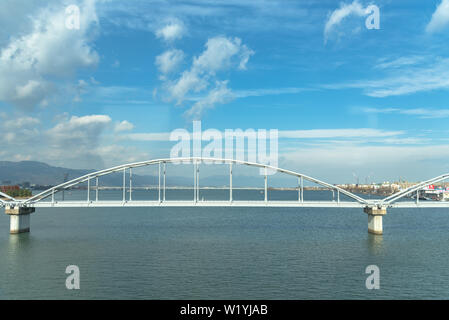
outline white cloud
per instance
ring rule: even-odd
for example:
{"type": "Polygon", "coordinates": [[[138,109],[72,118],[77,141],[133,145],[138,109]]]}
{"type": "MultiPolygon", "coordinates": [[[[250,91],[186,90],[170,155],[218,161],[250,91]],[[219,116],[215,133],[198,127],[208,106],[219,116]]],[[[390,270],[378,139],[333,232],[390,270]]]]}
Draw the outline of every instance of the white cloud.
{"type": "Polygon", "coordinates": [[[123,120],[115,125],[114,131],[116,132],[131,131],[134,127],[134,125],[126,120],[123,120]]]}
{"type": "Polygon", "coordinates": [[[66,16],[65,7],[61,4],[41,9],[36,15],[31,18],[32,27],[28,33],[18,36],[11,35],[10,39],[6,46],[0,49],[0,100],[9,102],[16,105],[29,108],[44,103],[48,103],[47,99],[60,89],[60,83],[74,76],[78,68],[90,67],[96,65],[99,59],[98,54],[88,45],[92,34],[92,26],[98,23],[95,8],[95,2],[91,0],[85,0],[81,8],[81,28],[77,30],[69,30],[65,25],[66,16]]]}
{"type": "MultiPolygon", "coordinates": [[[[194,104],[185,114],[199,118],[204,110],[213,108],[216,104],[228,102],[232,96],[231,91],[227,86],[227,80],[222,80],[218,79],[218,73],[224,71],[233,69],[244,70],[249,59],[254,52],[242,43],[241,39],[237,38],[228,38],[221,36],[209,38],[205,45],[205,50],[198,56],[193,58],[193,61],[189,69],[183,71],[177,79],[172,80],[166,79],[165,74],[160,78],[165,81],[163,85],[169,101],[175,100],[177,105],[181,104],[186,100],[195,100],[194,104]],[[193,97],[188,97],[189,94],[200,94],[200,96],[193,97]]],[[[173,54],[178,50],[170,50],[158,57],[156,63],[161,71],[167,70],[171,70],[173,65],[180,59],[178,54],[173,54]]]]}
{"type": "Polygon", "coordinates": [[[208,39],[205,50],[199,56],[194,58],[191,68],[183,72],[180,78],[171,85],[169,89],[172,96],[179,104],[185,99],[185,95],[191,91],[198,92],[206,88],[209,84],[209,80],[215,76],[220,71],[229,69],[234,66],[240,69],[244,69],[249,58],[254,52],[241,43],[241,39],[237,38],[226,38],[221,36],[208,39]]]}
{"type": "Polygon", "coordinates": [[[108,115],[88,115],[80,117],[73,116],[69,119],[63,119],[51,129],[42,133],[45,142],[42,148],[45,151],[39,159],[51,163],[67,167],[82,168],[93,168],[98,169],[135,161],[144,160],[149,158],[149,153],[132,146],[122,145],[111,143],[110,136],[114,133],[121,132],[133,129],[132,123],[124,120],[113,126],[111,125],[112,121],[108,115]]]}
{"type": "Polygon", "coordinates": [[[336,9],[330,14],[324,28],[324,40],[326,43],[330,35],[341,22],[346,18],[352,15],[358,16],[360,17],[365,15],[365,8],[360,4],[358,0],[355,0],[350,4],[341,3],[340,8],[336,9]]]}
{"type": "Polygon", "coordinates": [[[200,100],[193,105],[190,109],[186,111],[185,115],[191,118],[196,119],[200,119],[205,110],[213,108],[217,104],[223,104],[233,99],[233,95],[231,91],[227,86],[227,81],[221,81],[217,83],[215,88],[211,89],[205,98],[200,100]]]}
{"type": "Polygon", "coordinates": [[[190,70],[184,71],[179,79],[173,83],[174,82],[170,82],[166,85],[170,95],[169,99],[175,99],[178,105],[184,101],[186,95],[191,91],[198,92],[208,87],[208,82],[207,78],[202,78],[201,75],[194,71],[190,70]]]}
{"type": "Polygon", "coordinates": [[[426,27],[426,31],[430,33],[440,31],[449,26],[449,0],[442,0],[440,4],[437,7],[435,11],[432,16],[431,20],[426,27]]]}
{"type": "Polygon", "coordinates": [[[42,122],[38,119],[33,117],[26,116],[24,117],[16,118],[3,121],[3,126],[8,130],[12,130],[21,128],[30,127],[40,124],[42,122]]]}
{"type": "Polygon", "coordinates": [[[163,53],[162,54],[157,56],[156,59],[155,63],[161,73],[165,75],[166,74],[170,73],[176,70],[177,68],[183,60],[184,58],[184,52],[181,50],[175,49],[171,49],[173,50],[168,50],[163,53]]]}
{"type": "Polygon", "coordinates": [[[88,156],[89,157],[98,159],[98,155],[95,155],[95,148],[98,144],[99,138],[111,121],[110,117],[106,115],[90,115],[81,117],[73,116],[67,120],[68,119],[62,121],[45,133],[52,150],[51,154],[54,158],[61,157],[61,159],[72,159],[76,157],[88,156]]]}
{"type": "Polygon", "coordinates": [[[100,142],[103,135],[108,128],[111,122],[111,118],[106,115],[88,115],[79,117],[73,116],[68,119],[62,119],[52,128],[41,132],[42,143],[38,152],[33,158],[66,167],[83,168],[99,168],[104,167],[105,159],[98,152],[98,148],[102,147],[100,142]]]}
{"type": "Polygon", "coordinates": [[[155,31],[157,38],[161,38],[166,41],[170,42],[182,38],[186,31],[184,26],[181,22],[177,21],[173,22],[171,22],[163,27],[155,31]]]}
{"type": "MultiPolygon", "coordinates": [[[[107,115],[96,115],[76,116],[68,117],[66,113],[55,118],[56,124],[49,129],[45,127],[47,123],[33,117],[0,114],[0,131],[6,133],[0,141],[0,156],[4,159],[17,161],[24,160],[42,161],[57,166],[72,168],[99,169],[133,161],[148,159],[149,155],[146,151],[140,150],[136,147],[111,143],[110,137],[117,139],[121,138],[113,129],[111,118],[107,115]]],[[[126,121],[119,122],[124,126],[129,128],[130,123],[126,121]]]]}
{"type": "Polygon", "coordinates": [[[238,69],[246,69],[246,64],[249,58],[254,52],[245,45],[242,44],[241,39],[237,38],[214,37],[209,39],[206,44],[206,50],[198,57],[194,59],[193,68],[199,72],[204,72],[215,73],[221,70],[230,68],[234,58],[238,58],[238,69]]]}
{"type": "Polygon", "coordinates": [[[16,117],[18,118],[5,117],[1,122],[0,127],[1,131],[5,133],[3,137],[3,147],[14,146],[14,151],[15,149],[25,147],[29,144],[39,143],[39,130],[38,128],[41,123],[39,119],[32,117],[27,116],[23,117],[16,117]]]}
{"type": "MultiPolygon", "coordinates": [[[[10,36],[13,35],[29,33],[32,28],[30,16],[33,16],[42,6],[42,1],[18,0],[13,1],[0,1],[0,46],[9,41],[10,36]]],[[[48,0],[44,2],[48,5],[55,6],[60,5],[61,0],[48,0]]]]}

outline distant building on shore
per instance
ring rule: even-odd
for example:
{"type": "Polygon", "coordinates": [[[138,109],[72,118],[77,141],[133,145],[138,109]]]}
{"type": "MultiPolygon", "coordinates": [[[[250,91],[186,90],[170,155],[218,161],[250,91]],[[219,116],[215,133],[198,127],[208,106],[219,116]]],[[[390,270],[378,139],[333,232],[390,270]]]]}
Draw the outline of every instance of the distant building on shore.
{"type": "Polygon", "coordinates": [[[18,190],[16,191],[20,190],[20,187],[17,185],[1,185],[0,187],[0,191],[4,193],[7,193],[11,191],[18,190]]]}

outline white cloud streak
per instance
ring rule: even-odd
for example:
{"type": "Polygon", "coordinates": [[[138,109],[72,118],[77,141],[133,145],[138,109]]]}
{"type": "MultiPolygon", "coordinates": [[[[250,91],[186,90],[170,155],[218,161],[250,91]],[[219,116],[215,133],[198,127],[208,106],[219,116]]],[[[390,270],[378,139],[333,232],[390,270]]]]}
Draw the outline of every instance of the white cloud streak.
{"type": "Polygon", "coordinates": [[[405,115],[416,116],[423,119],[432,119],[445,118],[449,117],[449,109],[422,108],[403,109],[397,108],[362,108],[362,111],[366,113],[383,114],[396,114],[405,115]]]}
{"type": "MultiPolygon", "coordinates": [[[[334,139],[339,138],[343,139],[360,138],[378,138],[393,137],[405,134],[406,132],[398,130],[399,131],[390,131],[367,128],[350,128],[346,129],[322,129],[300,130],[278,130],[278,137],[284,139],[334,139]]],[[[127,134],[122,138],[137,141],[169,141],[170,133],[166,132],[164,133],[139,133],[127,134]]]]}
{"type": "Polygon", "coordinates": [[[363,128],[359,128],[355,129],[323,129],[301,130],[281,130],[278,134],[279,138],[304,139],[321,138],[325,139],[334,138],[346,138],[379,137],[384,137],[395,136],[400,135],[406,133],[403,131],[386,131],[377,129],[363,128]]]}
{"type": "Polygon", "coordinates": [[[439,58],[431,59],[429,58],[427,63],[415,66],[405,65],[401,68],[398,64],[388,72],[384,78],[376,80],[363,80],[340,84],[324,85],[323,88],[332,89],[345,89],[356,88],[363,89],[364,93],[369,96],[381,98],[385,97],[405,95],[420,92],[436,90],[445,90],[449,89],[449,58],[439,58]]]}
{"type": "Polygon", "coordinates": [[[430,58],[431,60],[431,57],[419,56],[405,56],[394,59],[388,61],[387,59],[381,59],[377,65],[376,64],[375,68],[382,69],[386,69],[399,68],[407,66],[415,65],[419,63],[425,62],[425,60],[430,58]]]}

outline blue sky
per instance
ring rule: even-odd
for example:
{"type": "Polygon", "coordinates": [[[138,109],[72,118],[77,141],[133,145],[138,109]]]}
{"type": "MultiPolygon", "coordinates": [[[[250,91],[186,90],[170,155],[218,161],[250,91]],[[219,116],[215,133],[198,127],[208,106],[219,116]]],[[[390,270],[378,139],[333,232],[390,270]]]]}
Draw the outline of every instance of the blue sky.
{"type": "Polygon", "coordinates": [[[101,168],[128,162],[169,156],[173,142],[160,138],[178,128],[192,129],[192,119],[201,120],[203,129],[279,129],[279,166],[294,170],[332,182],[354,182],[354,175],[376,181],[404,179],[419,180],[449,171],[449,103],[449,0],[303,1],[240,1],[208,0],[172,1],[74,1],[7,1],[0,3],[0,124],[4,137],[0,143],[0,160],[36,160],[55,165],[77,168],[101,168]],[[67,29],[65,8],[73,3],[80,8],[80,29],[67,29]],[[380,29],[367,29],[365,9],[370,5],[379,7],[380,29]]]}

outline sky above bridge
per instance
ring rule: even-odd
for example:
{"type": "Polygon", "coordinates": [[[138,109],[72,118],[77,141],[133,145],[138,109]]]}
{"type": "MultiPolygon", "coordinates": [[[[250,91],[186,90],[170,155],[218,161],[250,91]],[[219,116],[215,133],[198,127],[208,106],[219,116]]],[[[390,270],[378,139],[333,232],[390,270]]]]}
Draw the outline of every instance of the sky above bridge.
{"type": "Polygon", "coordinates": [[[224,0],[149,1],[81,0],[60,1],[5,0],[0,5],[0,160],[36,160],[63,167],[98,169],[129,162],[169,156],[175,142],[167,141],[168,134],[179,127],[192,131],[192,120],[201,120],[203,129],[279,129],[279,166],[335,183],[375,181],[406,179],[410,181],[426,179],[449,171],[449,0],[242,1],[224,0]],[[80,28],[68,28],[66,7],[76,5],[80,10],[80,28]],[[372,4],[379,9],[379,28],[367,28],[367,9],[372,4]]]}

